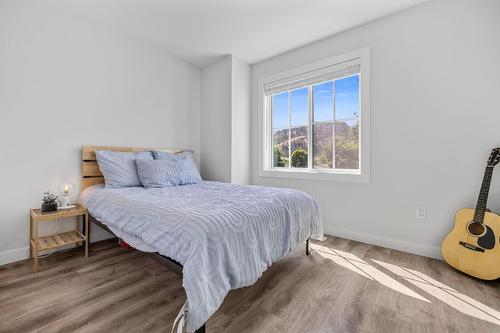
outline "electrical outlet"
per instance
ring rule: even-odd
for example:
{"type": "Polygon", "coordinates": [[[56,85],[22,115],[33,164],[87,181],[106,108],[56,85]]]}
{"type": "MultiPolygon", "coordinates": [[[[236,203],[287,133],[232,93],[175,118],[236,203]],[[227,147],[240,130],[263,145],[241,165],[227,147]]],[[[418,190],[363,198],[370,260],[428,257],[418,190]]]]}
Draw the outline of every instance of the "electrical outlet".
{"type": "Polygon", "coordinates": [[[419,219],[426,219],[426,208],[424,207],[416,207],[415,214],[416,218],[419,219]]]}

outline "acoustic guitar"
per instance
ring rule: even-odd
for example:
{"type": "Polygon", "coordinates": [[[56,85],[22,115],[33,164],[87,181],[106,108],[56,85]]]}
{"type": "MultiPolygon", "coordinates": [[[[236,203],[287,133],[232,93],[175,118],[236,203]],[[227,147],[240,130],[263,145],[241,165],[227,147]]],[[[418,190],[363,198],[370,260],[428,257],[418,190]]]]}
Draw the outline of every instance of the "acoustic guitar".
{"type": "Polygon", "coordinates": [[[492,175],[494,166],[500,162],[500,148],[495,148],[492,151],[487,163],[477,204],[475,209],[461,209],[456,213],[454,226],[452,230],[442,242],[441,249],[442,256],[446,262],[455,268],[465,273],[480,279],[487,280],[492,280],[500,278],[500,216],[487,210],[487,202],[492,175]]]}

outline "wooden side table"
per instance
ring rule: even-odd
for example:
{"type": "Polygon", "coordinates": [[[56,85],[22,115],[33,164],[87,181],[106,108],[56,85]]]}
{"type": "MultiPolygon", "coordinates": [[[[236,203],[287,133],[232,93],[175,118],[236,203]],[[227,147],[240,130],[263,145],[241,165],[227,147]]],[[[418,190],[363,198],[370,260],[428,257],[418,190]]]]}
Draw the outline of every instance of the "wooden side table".
{"type": "Polygon", "coordinates": [[[72,244],[77,244],[81,242],[85,242],[85,257],[88,257],[88,209],[78,205],[74,208],[42,213],[40,209],[30,209],[30,258],[34,258],[34,272],[39,272],[39,254],[44,251],[72,244]],[[39,237],[39,223],[47,221],[52,221],[65,218],[70,218],[72,217],[76,217],[75,230],[47,236],[39,237]],[[84,223],[84,233],[79,232],[79,219],[81,215],[84,223]]]}

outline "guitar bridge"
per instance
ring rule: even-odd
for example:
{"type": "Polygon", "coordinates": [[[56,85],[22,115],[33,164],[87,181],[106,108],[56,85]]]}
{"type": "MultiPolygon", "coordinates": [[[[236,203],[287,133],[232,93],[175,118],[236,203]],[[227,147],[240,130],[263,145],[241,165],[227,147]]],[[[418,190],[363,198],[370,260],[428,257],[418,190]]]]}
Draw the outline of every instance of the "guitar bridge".
{"type": "Polygon", "coordinates": [[[468,243],[461,241],[459,241],[459,244],[463,246],[468,249],[475,251],[484,253],[485,251],[486,250],[478,246],[468,243]]]}

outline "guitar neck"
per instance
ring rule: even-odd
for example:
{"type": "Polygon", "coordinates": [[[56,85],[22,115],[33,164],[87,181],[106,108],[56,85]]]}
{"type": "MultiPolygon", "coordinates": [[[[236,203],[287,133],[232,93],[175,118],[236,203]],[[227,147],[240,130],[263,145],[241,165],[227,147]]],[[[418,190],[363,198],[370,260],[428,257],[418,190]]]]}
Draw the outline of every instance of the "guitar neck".
{"type": "Polygon", "coordinates": [[[482,223],[484,219],[484,215],[486,211],[489,192],[493,171],[493,166],[488,165],[485,170],[483,180],[480,191],[473,220],[478,223],[482,223]]]}

